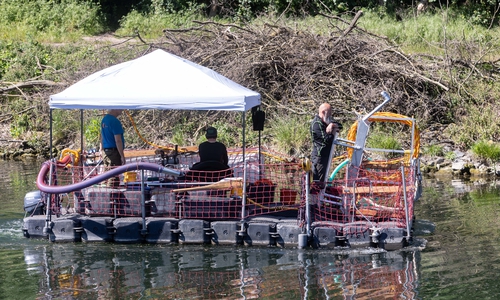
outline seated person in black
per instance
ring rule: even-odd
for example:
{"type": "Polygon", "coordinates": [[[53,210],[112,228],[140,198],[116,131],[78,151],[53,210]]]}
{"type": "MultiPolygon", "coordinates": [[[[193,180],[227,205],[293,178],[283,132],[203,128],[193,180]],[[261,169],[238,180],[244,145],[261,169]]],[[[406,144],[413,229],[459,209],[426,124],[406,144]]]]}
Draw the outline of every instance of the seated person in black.
{"type": "Polygon", "coordinates": [[[223,143],[216,141],[217,137],[217,132],[216,128],[212,127],[208,127],[206,131],[206,136],[207,140],[199,145],[199,149],[200,163],[208,161],[215,161],[219,162],[224,165],[228,166],[228,156],[226,147],[223,143]]]}
{"type": "Polygon", "coordinates": [[[200,162],[194,164],[190,169],[195,171],[195,172],[191,172],[187,174],[188,179],[191,179],[203,181],[218,181],[224,178],[232,176],[232,171],[228,165],[228,155],[226,146],[223,143],[216,141],[217,137],[217,130],[213,127],[207,127],[206,134],[207,141],[200,144],[198,150],[199,150],[200,162]],[[208,171],[206,172],[197,172],[196,171],[208,171]],[[189,177],[193,175],[193,178],[189,177]],[[215,172],[220,171],[222,172],[215,172]]]}

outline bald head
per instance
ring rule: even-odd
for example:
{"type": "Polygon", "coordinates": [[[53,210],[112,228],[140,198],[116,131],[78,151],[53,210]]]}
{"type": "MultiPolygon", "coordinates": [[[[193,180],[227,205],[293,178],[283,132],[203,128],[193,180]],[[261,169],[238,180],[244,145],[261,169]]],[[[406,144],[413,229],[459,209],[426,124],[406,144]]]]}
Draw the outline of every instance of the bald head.
{"type": "Polygon", "coordinates": [[[319,106],[318,114],[319,116],[323,121],[323,122],[327,124],[331,122],[330,121],[332,114],[332,110],[331,105],[327,103],[324,103],[319,106]]]}

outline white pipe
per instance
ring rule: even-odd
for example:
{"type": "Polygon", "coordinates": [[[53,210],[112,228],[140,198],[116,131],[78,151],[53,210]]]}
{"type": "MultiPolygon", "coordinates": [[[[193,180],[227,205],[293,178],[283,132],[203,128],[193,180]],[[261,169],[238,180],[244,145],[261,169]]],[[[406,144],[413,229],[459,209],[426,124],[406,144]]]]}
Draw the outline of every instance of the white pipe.
{"type": "Polygon", "coordinates": [[[391,99],[387,92],[386,91],[382,91],[381,94],[384,98],[385,99],[384,102],[379,105],[369,113],[365,115],[362,119],[364,121],[368,120],[374,113],[381,109],[381,107],[385,105],[385,104],[391,100],[391,99]]]}
{"type": "Polygon", "coordinates": [[[141,170],[141,204],[142,224],[142,228],[141,233],[143,236],[143,237],[147,234],[146,219],[146,213],[145,200],[146,202],[145,193],[145,187],[144,174],[144,170],[141,170]]]}

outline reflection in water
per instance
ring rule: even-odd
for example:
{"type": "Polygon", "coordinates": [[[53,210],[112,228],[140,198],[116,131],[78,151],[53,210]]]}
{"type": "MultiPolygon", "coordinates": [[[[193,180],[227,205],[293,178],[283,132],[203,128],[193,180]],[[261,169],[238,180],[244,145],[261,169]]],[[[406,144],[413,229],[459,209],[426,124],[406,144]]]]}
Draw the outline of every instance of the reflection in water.
{"type": "Polygon", "coordinates": [[[77,243],[60,244],[24,238],[22,234],[22,210],[24,193],[33,190],[39,164],[26,165],[0,162],[0,166],[4,171],[0,177],[0,265],[0,299],[256,299],[500,299],[500,287],[498,281],[500,266],[500,181],[473,182],[425,179],[423,196],[415,205],[416,218],[414,225],[415,247],[396,252],[317,250],[305,250],[253,247],[172,245],[168,246],[77,243]]]}
{"type": "Polygon", "coordinates": [[[498,271],[500,264],[500,234],[499,229],[500,203],[499,182],[494,180],[456,181],[442,181],[438,179],[426,180],[425,196],[418,205],[418,218],[430,220],[435,224],[435,230],[431,235],[425,236],[428,241],[425,250],[421,252],[422,260],[417,266],[420,280],[419,289],[419,296],[425,299],[500,299],[500,285],[498,285],[498,271]]]}
{"type": "Polygon", "coordinates": [[[168,299],[253,299],[260,298],[287,299],[352,299],[397,298],[414,299],[418,281],[416,269],[417,251],[383,252],[366,251],[344,253],[318,250],[313,251],[200,246],[154,246],[85,244],[61,245],[48,244],[38,249],[25,249],[25,262],[30,273],[36,273],[41,277],[39,288],[41,293],[56,298],[135,299],[145,297],[168,299]]]}
{"type": "Polygon", "coordinates": [[[8,217],[18,217],[23,215],[23,201],[25,194],[29,191],[36,189],[36,177],[40,163],[36,161],[17,162],[9,161],[0,161],[0,182],[0,203],[2,204],[0,212],[0,219],[8,217]]]}

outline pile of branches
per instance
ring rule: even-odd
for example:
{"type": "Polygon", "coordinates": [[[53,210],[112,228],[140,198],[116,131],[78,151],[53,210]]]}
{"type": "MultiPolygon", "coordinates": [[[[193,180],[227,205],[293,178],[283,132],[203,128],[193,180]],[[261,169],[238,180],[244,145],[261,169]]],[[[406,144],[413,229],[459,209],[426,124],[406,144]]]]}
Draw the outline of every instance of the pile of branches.
{"type": "MultiPolygon", "coordinates": [[[[63,86],[68,86],[92,73],[114,64],[135,58],[156,48],[162,48],[170,52],[216,71],[234,81],[261,94],[262,108],[269,120],[289,115],[303,115],[312,117],[321,103],[328,102],[334,107],[335,118],[347,125],[357,119],[356,115],[369,112],[382,102],[381,91],[387,91],[392,99],[382,110],[398,113],[416,118],[421,128],[429,128],[434,125],[450,123],[450,102],[446,92],[451,84],[444,81],[437,58],[407,56],[386,38],[365,31],[356,25],[363,13],[359,12],[350,21],[337,17],[324,15],[331,23],[320,35],[312,29],[299,29],[280,22],[241,26],[236,24],[210,22],[195,22],[196,26],[188,28],[164,30],[165,39],[148,43],[139,34],[128,41],[96,49],[96,56],[101,59],[82,63],[81,68],[72,67],[58,72],[60,77],[68,81],[63,86]]],[[[140,111],[132,113],[137,120],[145,120],[146,127],[141,130],[148,141],[169,141],[175,128],[171,126],[185,120],[192,120],[194,125],[193,136],[203,133],[203,128],[222,118],[228,122],[240,123],[239,117],[225,112],[159,112],[140,111]]],[[[13,85],[1,88],[3,93],[20,91],[29,103],[33,97],[39,99],[35,114],[41,117],[48,115],[46,102],[50,95],[62,91],[61,83],[52,82],[44,85],[44,81],[36,81],[37,85],[27,90],[23,86],[13,85]]],[[[71,131],[63,134],[68,141],[75,139],[71,131]]],[[[42,132],[47,132],[42,128],[36,128],[42,132]]]]}
{"type": "Polygon", "coordinates": [[[224,24],[213,22],[197,22],[199,26],[182,29],[164,29],[169,51],[221,73],[232,80],[261,94],[263,108],[270,116],[288,114],[304,114],[313,115],[321,103],[328,102],[335,108],[336,118],[350,122],[356,119],[355,114],[369,112],[382,102],[381,91],[387,91],[393,100],[382,109],[389,111],[415,117],[421,125],[445,121],[449,116],[449,104],[444,92],[448,90],[447,84],[440,81],[428,61],[417,60],[402,53],[384,37],[376,36],[357,27],[356,23],[363,13],[359,12],[350,22],[336,17],[330,17],[329,33],[319,35],[310,30],[306,31],[275,24],[254,25],[242,27],[234,24],[224,24]]]}

